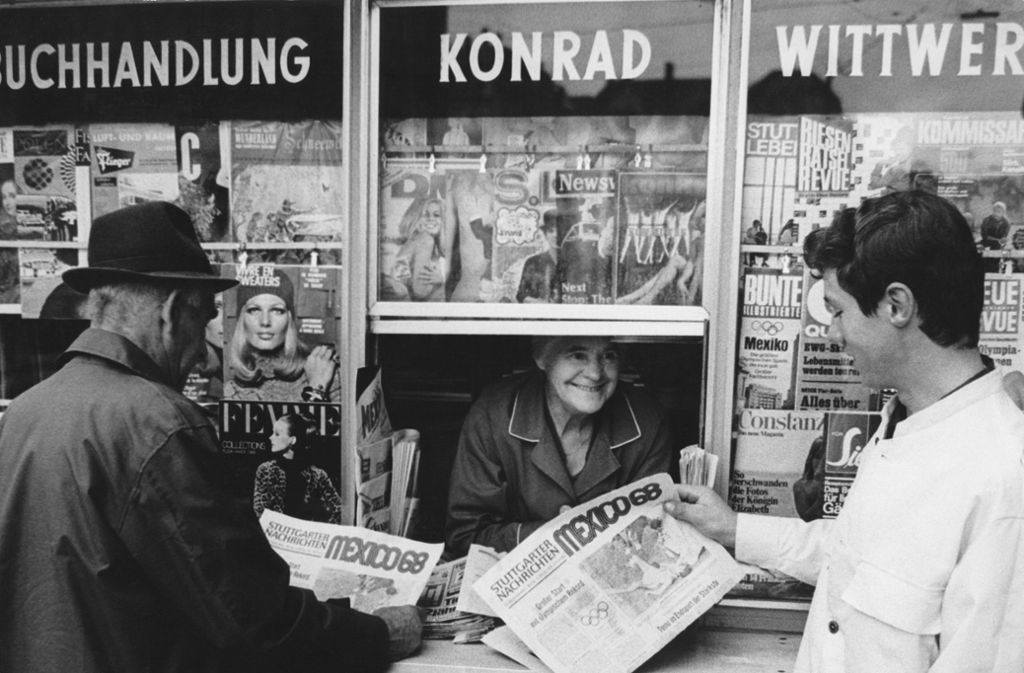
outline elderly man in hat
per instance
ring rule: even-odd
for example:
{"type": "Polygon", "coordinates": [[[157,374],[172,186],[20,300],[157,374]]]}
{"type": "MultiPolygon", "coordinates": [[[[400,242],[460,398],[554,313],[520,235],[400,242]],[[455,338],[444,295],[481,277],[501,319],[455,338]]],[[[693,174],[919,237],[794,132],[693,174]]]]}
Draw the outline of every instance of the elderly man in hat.
{"type": "Polygon", "coordinates": [[[418,647],[421,624],[415,607],[386,608],[370,616],[338,603],[317,601],[310,591],[289,586],[289,568],[269,546],[247,502],[227,494],[214,431],[200,409],[179,393],[190,369],[204,353],[204,326],[215,313],[214,295],[236,283],[214,275],[185,211],[166,203],[146,203],[101,216],[93,224],[88,253],[90,266],[67,270],[63,279],[74,289],[87,293],[91,325],[65,352],[63,369],[14,400],[0,423],[0,668],[6,673],[70,670],[92,672],[276,670],[379,670],[418,647]]]}

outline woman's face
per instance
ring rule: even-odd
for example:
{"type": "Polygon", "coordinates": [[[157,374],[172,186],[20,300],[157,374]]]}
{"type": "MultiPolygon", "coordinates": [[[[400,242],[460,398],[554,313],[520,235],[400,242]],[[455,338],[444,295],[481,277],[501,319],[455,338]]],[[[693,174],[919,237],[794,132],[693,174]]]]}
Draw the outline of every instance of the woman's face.
{"type": "Polygon", "coordinates": [[[546,374],[549,393],[548,398],[550,403],[559,405],[563,411],[573,416],[594,414],[600,410],[615,391],[620,374],[620,362],[618,352],[608,339],[603,337],[561,338],[548,349],[546,356],[539,364],[546,374]]]}
{"type": "Polygon", "coordinates": [[[284,419],[279,419],[272,425],[272,432],[269,438],[272,453],[279,454],[291,449],[295,442],[295,438],[291,436],[289,424],[284,419]]]}
{"type": "Polygon", "coordinates": [[[257,350],[264,351],[275,350],[283,346],[290,317],[287,307],[283,299],[275,295],[269,294],[259,294],[247,301],[243,308],[242,317],[246,340],[251,347],[257,350]]]}
{"type": "Polygon", "coordinates": [[[422,231],[435,236],[441,232],[443,215],[441,203],[431,201],[425,205],[420,220],[420,227],[422,231]]]}
{"type": "Polygon", "coordinates": [[[218,294],[215,299],[216,316],[206,324],[205,331],[205,340],[212,345],[219,346],[223,344],[223,298],[218,294]]]}
{"type": "Polygon", "coordinates": [[[5,180],[0,187],[0,191],[2,191],[2,204],[3,210],[13,217],[17,216],[16,201],[17,192],[15,184],[12,180],[5,180]]]}

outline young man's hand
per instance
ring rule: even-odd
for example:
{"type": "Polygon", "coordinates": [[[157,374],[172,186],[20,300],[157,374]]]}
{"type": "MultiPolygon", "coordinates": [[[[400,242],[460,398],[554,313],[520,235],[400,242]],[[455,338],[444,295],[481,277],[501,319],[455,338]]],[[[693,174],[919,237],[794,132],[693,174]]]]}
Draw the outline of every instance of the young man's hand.
{"type": "Polygon", "coordinates": [[[736,528],[737,515],[719,495],[709,488],[689,485],[676,485],[679,500],[665,503],[663,509],[675,518],[692,524],[697,530],[728,548],[735,548],[736,528]]]}

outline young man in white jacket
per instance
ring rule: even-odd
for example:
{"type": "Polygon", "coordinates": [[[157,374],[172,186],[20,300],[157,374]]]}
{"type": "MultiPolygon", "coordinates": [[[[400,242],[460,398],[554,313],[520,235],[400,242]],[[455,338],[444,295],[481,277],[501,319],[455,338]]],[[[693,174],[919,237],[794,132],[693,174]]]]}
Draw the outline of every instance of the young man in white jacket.
{"type": "Polygon", "coordinates": [[[825,298],[832,315],[829,338],[853,356],[867,386],[900,391],[886,406],[880,427],[865,448],[858,474],[838,519],[814,521],[736,514],[711,490],[680,486],[680,502],[666,505],[670,512],[735,550],[738,560],[778,570],[816,586],[795,669],[799,672],[877,673],[883,671],[946,673],[1024,671],[1024,447],[1024,416],[1004,390],[1002,377],[977,350],[985,274],[969,226],[956,208],[936,195],[913,191],[888,194],[841,213],[830,226],[809,236],[804,249],[807,264],[824,278],[825,298]]]}

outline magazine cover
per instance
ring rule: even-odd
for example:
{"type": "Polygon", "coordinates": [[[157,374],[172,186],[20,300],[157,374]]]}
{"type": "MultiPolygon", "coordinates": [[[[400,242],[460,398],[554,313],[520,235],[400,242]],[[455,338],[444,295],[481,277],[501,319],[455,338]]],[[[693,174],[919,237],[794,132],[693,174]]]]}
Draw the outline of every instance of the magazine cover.
{"type": "Polygon", "coordinates": [[[855,477],[859,466],[862,453],[868,441],[879,427],[881,420],[881,413],[856,413],[828,412],[825,421],[825,438],[824,463],[818,456],[816,475],[823,469],[823,478],[820,493],[821,518],[835,518],[839,513],[855,477]]]}
{"type": "Polygon", "coordinates": [[[339,478],[341,466],[341,405],[309,402],[222,400],[219,405],[220,447],[227,459],[229,484],[236,494],[251,498],[256,517],[266,510],[271,510],[309,521],[340,523],[342,515],[339,478]],[[306,488],[293,499],[286,488],[288,480],[298,477],[306,483],[306,488]]]}
{"type": "Polygon", "coordinates": [[[488,146],[496,146],[508,150],[488,155],[488,166],[494,168],[504,168],[546,172],[567,168],[567,162],[576,160],[558,149],[568,144],[569,130],[567,117],[488,117],[481,120],[483,142],[488,146]]]}
{"type": "MultiPolygon", "coordinates": [[[[230,124],[231,185],[230,196],[230,215],[235,240],[242,242],[340,242],[345,222],[346,189],[342,182],[342,135],[340,122],[310,121],[289,123],[235,121],[230,124]]],[[[271,251],[259,250],[250,253],[257,262],[303,263],[308,252],[296,250],[271,251]]],[[[321,251],[320,262],[336,265],[340,260],[336,250],[321,251]]]]}
{"type": "Polygon", "coordinates": [[[94,218],[126,206],[153,200],[175,201],[179,195],[175,128],[167,124],[94,124],[89,127],[91,147],[92,214],[94,218]]]}
{"type": "Polygon", "coordinates": [[[240,280],[239,285],[223,293],[223,394],[219,407],[222,451],[232,458],[233,478],[240,491],[252,494],[258,515],[261,505],[301,518],[339,523],[342,507],[338,483],[341,468],[339,352],[339,322],[337,306],[341,270],[337,267],[255,265],[222,265],[222,274],[240,280]],[[310,484],[302,502],[284,502],[280,485],[286,474],[296,470],[310,484]]]}
{"type": "Polygon", "coordinates": [[[291,585],[312,590],[320,601],[348,598],[351,608],[371,614],[380,607],[416,604],[423,592],[440,557],[443,545],[418,542],[357,527],[310,522],[293,518],[267,509],[259,519],[270,546],[288,563],[291,570],[291,585]]]}
{"type": "Polygon", "coordinates": [[[17,212],[21,238],[66,241],[77,240],[79,215],[77,208],[79,192],[77,167],[80,151],[76,129],[67,125],[37,128],[15,128],[13,132],[14,166],[14,178],[17,189],[17,212]]]}
{"type": "MultiPolygon", "coordinates": [[[[188,398],[216,414],[218,404],[223,396],[224,372],[224,304],[223,293],[217,293],[214,298],[216,314],[205,326],[204,337],[206,353],[204,359],[189,372],[182,393],[188,398]]],[[[224,265],[213,265],[221,276],[228,276],[233,271],[224,265]]]]}
{"type": "Polygon", "coordinates": [[[336,403],[340,401],[341,381],[337,371],[339,359],[341,269],[335,266],[249,265],[222,265],[222,274],[239,279],[239,285],[223,293],[224,311],[224,399],[238,399],[295,402],[307,400],[336,403]]]}
{"type": "Polygon", "coordinates": [[[705,218],[706,175],[664,171],[620,172],[618,186],[617,230],[615,250],[615,303],[697,305],[701,304],[701,285],[703,277],[703,242],[705,218]]]}
{"type": "Polygon", "coordinates": [[[230,139],[228,123],[207,122],[199,124],[175,126],[177,164],[178,168],[178,205],[190,214],[200,242],[232,241],[229,214],[228,152],[230,139]]]}
{"type": "Polygon", "coordinates": [[[1022,289],[1023,274],[1002,274],[986,274],[984,286],[984,300],[979,337],[979,349],[981,353],[992,358],[996,365],[1010,369],[1019,370],[1024,369],[1024,336],[1022,332],[1021,318],[1024,313],[1024,293],[1022,289]]]}
{"type": "MultiPolygon", "coordinates": [[[[820,518],[820,508],[802,497],[806,489],[816,483],[806,470],[808,457],[823,452],[824,413],[815,411],[760,409],[741,409],[738,414],[729,497],[729,504],[735,511],[776,516],[820,518]]],[[[742,581],[730,592],[730,596],[741,598],[769,598],[802,599],[811,597],[814,588],[782,573],[745,565],[746,574],[742,581]]]]}
{"type": "Polygon", "coordinates": [[[20,238],[22,229],[18,219],[17,202],[18,191],[14,176],[14,150],[13,131],[9,129],[0,129],[0,190],[2,190],[2,207],[0,207],[0,313],[15,313],[19,311],[20,292],[18,251],[17,247],[2,247],[20,238]]]}
{"type": "Polygon", "coordinates": [[[796,198],[796,182],[799,140],[799,122],[797,117],[766,117],[750,116],[747,123],[743,185],[742,215],[741,220],[744,232],[749,232],[744,238],[744,243],[765,245],[774,244],[787,221],[794,217],[796,198]],[[758,238],[754,235],[759,229],[764,238],[758,238]]]}
{"type": "Polygon", "coordinates": [[[708,118],[700,116],[670,115],[630,115],[628,124],[634,131],[634,140],[640,156],[637,162],[636,152],[632,155],[626,153],[619,162],[619,168],[630,164],[644,166],[649,155],[650,168],[676,170],[707,173],[707,146],[708,118]],[[664,147],[678,148],[680,151],[664,151],[664,147]]]}
{"type": "Polygon", "coordinates": [[[65,270],[77,265],[78,251],[73,249],[21,248],[18,253],[20,262],[21,304],[22,318],[68,319],[85,319],[85,305],[88,296],[77,292],[62,282],[61,275],[65,270]]]}
{"type": "Polygon", "coordinates": [[[558,252],[558,217],[553,202],[543,203],[543,173],[535,168],[501,168],[491,170],[494,185],[495,211],[492,250],[492,282],[489,293],[481,291],[481,301],[495,303],[557,303],[559,299],[556,271],[558,252]]]}
{"type": "Polygon", "coordinates": [[[754,268],[745,270],[740,311],[739,344],[737,358],[737,384],[738,408],[794,409],[797,357],[801,330],[802,274],[782,272],[776,269],[754,268]]]}
{"type": "Polygon", "coordinates": [[[379,296],[382,301],[443,301],[476,302],[495,293],[492,267],[495,219],[498,207],[494,182],[489,171],[481,172],[479,159],[424,159],[390,159],[381,179],[379,242],[380,283],[379,296]]]}
{"type": "Polygon", "coordinates": [[[567,170],[554,171],[551,186],[555,199],[557,257],[556,268],[557,286],[557,299],[563,303],[580,304],[607,304],[613,302],[616,207],[618,173],[610,170],[567,170]]]}
{"type": "Polygon", "coordinates": [[[407,119],[383,119],[380,123],[380,138],[386,150],[399,150],[409,147],[422,147],[427,145],[427,120],[423,118],[409,118],[407,119]]]}

